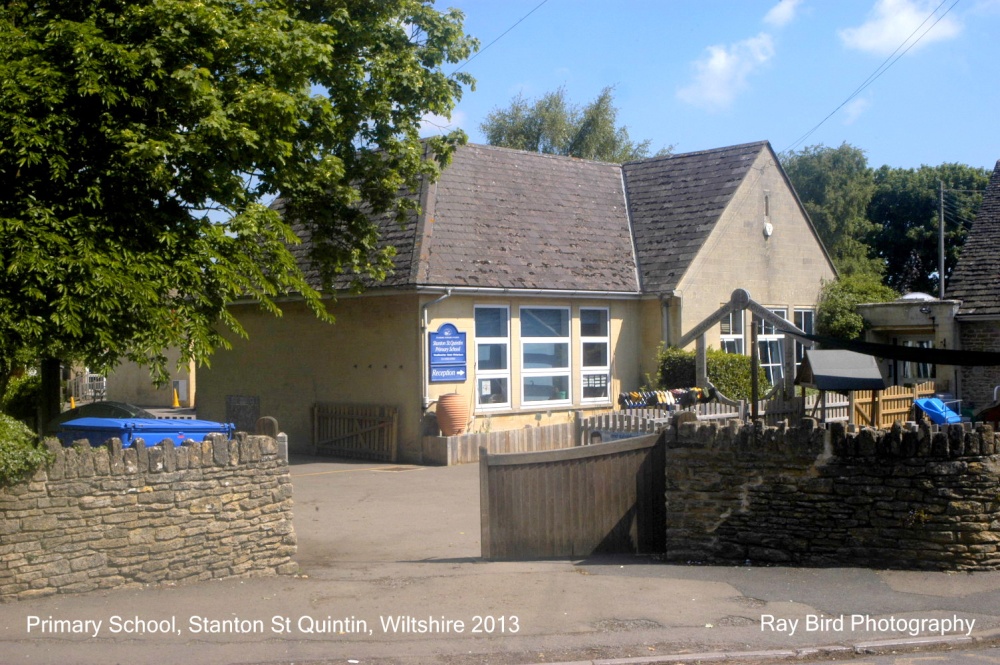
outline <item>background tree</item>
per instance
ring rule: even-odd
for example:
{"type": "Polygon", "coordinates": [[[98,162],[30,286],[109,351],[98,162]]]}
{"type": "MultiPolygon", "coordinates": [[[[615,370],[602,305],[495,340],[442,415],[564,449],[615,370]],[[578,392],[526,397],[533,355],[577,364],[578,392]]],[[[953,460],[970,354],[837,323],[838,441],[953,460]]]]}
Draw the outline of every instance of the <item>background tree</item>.
{"type": "MultiPolygon", "coordinates": [[[[286,245],[296,240],[289,224],[262,203],[280,192],[288,201],[288,216],[306,223],[314,238],[314,256],[326,281],[338,272],[380,278],[391,265],[391,251],[377,251],[377,230],[363,211],[403,213],[413,204],[395,193],[439,166],[427,161],[417,131],[425,113],[448,115],[470,79],[466,74],[444,75],[440,66],[465,60],[476,43],[463,33],[460,12],[438,13],[428,0],[154,0],[48,1],[11,0],[0,8],[0,234],[0,355],[27,349],[44,358],[77,357],[96,367],[110,367],[123,357],[152,364],[158,377],[165,377],[165,347],[179,347],[183,363],[226,345],[224,329],[244,333],[225,305],[239,296],[250,296],[276,314],[275,297],[291,291],[301,293],[318,314],[328,318],[316,292],[308,286],[286,245]]],[[[463,136],[461,132],[429,141],[440,163],[463,136]]],[[[43,378],[52,379],[52,361],[43,366],[43,378]]],[[[0,373],[11,364],[0,358],[0,373]]]]}
{"type": "Polygon", "coordinates": [[[817,334],[851,340],[861,338],[864,331],[864,320],[857,311],[857,304],[892,301],[900,296],[897,292],[881,283],[877,277],[871,274],[854,274],[841,277],[837,280],[823,284],[817,307],[816,324],[817,334]]]}
{"type": "MultiPolygon", "coordinates": [[[[632,142],[626,127],[617,125],[618,109],[614,106],[613,87],[605,87],[593,101],[582,107],[567,103],[565,88],[560,88],[529,103],[522,95],[515,96],[508,108],[492,110],[480,127],[490,145],[616,163],[621,163],[649,157],[651,141],[632,142]]],[[[662,149],[656,154],[669,154],[670,147],[662,149]]]]}
{"type": "Polygon", "coordinates": [[[872,258],[866,239],[875,229],[867,216],[867,209],[875,189],[874,177],[862,150],[845,143],[839,147],[811,146],[797,152],[786,153],[781,156],[781,162],[838,270],[842,275],[863,274],[882,276],[883,270],[881,262],[872,258]]]}
{"type": "Polygon", "coordinates": [[[886,263],[885,282],[899,292],[922,291],[937,296],[939,280],[938,271],[939,181],[944,183],[945,191],[945,275],[949,275],[956,263],[968,229],[977,212],[990,174],[986,170],[959,164],[944,164],[935,167],[922,166],[918,169],[900,169],[883,166],[874,173],[875,191],[868,208],[868,216],[876,227],[869,240],[875,255],[886,263]]]}

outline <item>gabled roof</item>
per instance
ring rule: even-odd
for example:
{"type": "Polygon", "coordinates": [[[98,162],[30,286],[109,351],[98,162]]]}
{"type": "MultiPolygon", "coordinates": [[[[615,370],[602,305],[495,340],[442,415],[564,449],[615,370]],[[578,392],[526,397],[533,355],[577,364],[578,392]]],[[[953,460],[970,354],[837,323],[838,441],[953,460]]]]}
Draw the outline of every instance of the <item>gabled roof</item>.
{"type": "MultiPolygon", "coordinates": [[[[387,215],[374,219],[381,231],[381,244],[396,247],[395,270],[388,279],[371,287],[406,287],[427,286],[622,292],[639,294],[620,165],[478,145],[459,146],[436,183],[424,182],[420,192],[405,194],[418,199],[423,210],[401,226],[387,215]]],[[[303,224],[292,225],[303,242],[292,249],[314,286],[320,287],[318,271],[309,269],[310,246],[303,224]]],[[[347,288],[350,279],[346,275],[334,283],[335,289],[347,288]]],[[[280,200],[274,206],[280,210],[284,207],[280,200]]]]}
{"type": "Polygon", "coordinates": [[[417,285],[494,287],[499,288],[639,292],[620,169],[619,165],[469,144],[457,150],[449,167],[444,169],[429,198],[418,266],[413,278],[417,285]]]}
{"type": "MultiPolygon", "coordinates": [[[[422,209],[402,226],[387,216],[375,220],[382,233],[381,244],[396,247],[395,270],[386,281],[369,286],[397,288],[432,287],[463,287],[629,293],[664,293],[676,287],[762,151],[771,151],[768,142],[764,141],[711,150],[666,156],[621,165],[472,144],[459,147],[435,184],[425,181],[418,192],[400,193],[418,200],[422,209]]],[[[305,242],[293,249],[313,284],[319,287],[318,272],[309,269],[310,246],[302,224],[293,228],[305,242]]],[[[336,289],[347,288],[350,280],[345,275],[334,283],[336,289]]]]}
{"type": "Polygon", "coordinates": [[[711,150],[674,155],[629,163],[623,165],[635,238],[636,249],[643,290],[647,292],[661,293],[673,290],[706,240],[760,153],[769,149],[768,142],[764,141],[711,150]]]}
{"type": "Polygon", "coordinates": [[[1000,316],[1000,161],[998,161],[987,188],[980,208],[962,249],[958,262],[948,283],[947,298],[963,301],[957,315],[1000,316]]]}

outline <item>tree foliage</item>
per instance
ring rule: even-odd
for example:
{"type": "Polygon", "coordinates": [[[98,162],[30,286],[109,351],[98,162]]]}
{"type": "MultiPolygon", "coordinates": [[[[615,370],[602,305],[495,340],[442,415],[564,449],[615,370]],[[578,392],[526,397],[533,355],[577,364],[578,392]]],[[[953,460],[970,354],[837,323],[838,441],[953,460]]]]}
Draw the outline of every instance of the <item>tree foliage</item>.
{"type": "MultiPolygon", "coordinates": [[[[5,270],[0,275],[0,353],[6,357],[26,348],[48,357],[80,357],[93,367],[109,367],[123,357],[152,363],[164,377],[164,347],[180,347],[182,363],[225,345],[224,330],[243,331],[224,306],[239,296],[252,297],[277,314],[276,297],[293,291],[302,294],[318,314],[326,315],[316,292],[308,286],[287,245],[296,241],[289,224],[263,203],[280,193],[288,200],[288,215],[307,224],[314,237],[314,256],[327,280],[337,273],[379,277],[391,266],[391,252],[377,250],[377,230],[364,212],[404,211],[409,202],[395,193],[440,166],[427,160],[417,131],[425,113],[449,114],[470,77],[442,73],[441,65],[466,59],[476,43],[464,34],[460,12],[438,13],[428,0],[150,0],[46,1],[10,0],[0,10],[0,252],[5,270]]],[[[432,150],[443,164],[461,132],[431,141],[432,150]]]]}
{"type": "MultiPolygon", "coordinates": [[[[606,87],[591,103],[581,107],[568,103],[565,88],[560,88],[530,102],[521,95],[514,97],[507,109],[495,108],[480,126],[489,144],[493,145],[549,154],[564,155],[605,162],[622,163],[647,157],[650,153],[651,140],[632,142],[626,127],[617,125],[618,109],[614,106],[613,87],[606,87]]],[[[668,154],[670,149],[666,147],[657,154],[668,154]]]]}
{"type": "Polygon", "coordinates": [[[851,340],[861,338],[864,331],[865,321],[857,311],[857,304],[893,301],[900,295],[871,274],[853,274],[825,284],[822,287],[817,308],[816,327],[818,335],[828,336],[851,340]]]}
{"type": "Polygon", "coordinates": [[[839,272],[843,274],[882,274],[881,262],[871,257],[867,239],[875,229],[867,216],[867,210],[875,189],[873,173],[862,150],[845,143],[839,147],[813,146],[798,151],[781,155],[782,164],[839,272]]]}
{"type": "Polygon", "coordinates": [[[875,253],[886,265],[885,283],[900,292],[921,291],[937,295],[939,282],[939,225],[940,211],[939,182],[944,182],[945,256],[945,274],[949,276],[956,263],[967,234],[967,225],[975,218],[989,177],[987,170],[960,164],[943,164],[935,167],[922,166],[918,169],[902,169],[883,166],[875,172],[875,192],[868,208],[868,216],[877,227],[871,236],[871,245],[875,253]]]}

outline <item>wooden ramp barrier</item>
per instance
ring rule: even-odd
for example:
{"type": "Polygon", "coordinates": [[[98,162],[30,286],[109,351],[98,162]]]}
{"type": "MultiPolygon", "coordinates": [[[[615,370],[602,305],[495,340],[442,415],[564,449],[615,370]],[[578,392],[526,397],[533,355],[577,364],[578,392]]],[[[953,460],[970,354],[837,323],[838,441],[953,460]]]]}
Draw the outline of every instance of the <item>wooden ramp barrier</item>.
{"type": "Polygon", "coordinates": [[[521,560],[564,557],[581,557],[599,553],[659,553],[665,551],[666,538],[664,440],[658,433],[625,440],[553,451],[491,456],[485,449],[480,451],[481,527],[482,557],[494,560],[521,560]]]}
{"type": "Polygon", "coordinates": [[[318,454],[390,462],[396,462],[398,445],[398,410],[396,406],[318,403],[313,406],[313,438],[314,452],[318,454]]]}

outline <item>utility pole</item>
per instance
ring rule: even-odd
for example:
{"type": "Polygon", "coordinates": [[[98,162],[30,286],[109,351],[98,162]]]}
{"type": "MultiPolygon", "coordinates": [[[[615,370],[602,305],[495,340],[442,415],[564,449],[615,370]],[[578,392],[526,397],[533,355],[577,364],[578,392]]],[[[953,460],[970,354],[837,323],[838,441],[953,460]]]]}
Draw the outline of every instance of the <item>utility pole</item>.
{"type": "Polygon", "coordinates": [[[943,181],[939,179],[939,272],[939,299],[945,300],[945,247],[944,188],[943,181]]]}

